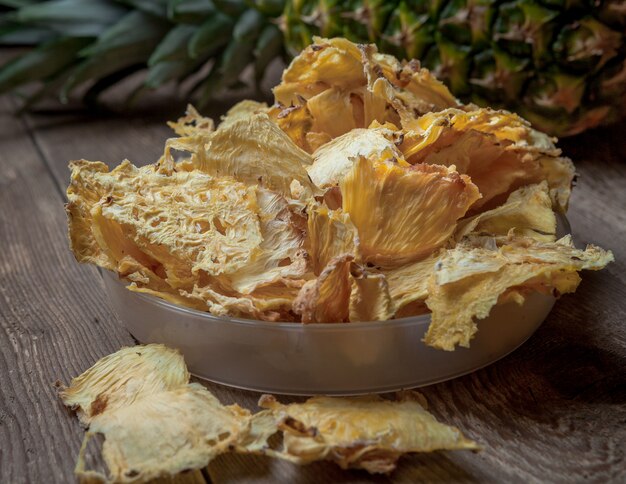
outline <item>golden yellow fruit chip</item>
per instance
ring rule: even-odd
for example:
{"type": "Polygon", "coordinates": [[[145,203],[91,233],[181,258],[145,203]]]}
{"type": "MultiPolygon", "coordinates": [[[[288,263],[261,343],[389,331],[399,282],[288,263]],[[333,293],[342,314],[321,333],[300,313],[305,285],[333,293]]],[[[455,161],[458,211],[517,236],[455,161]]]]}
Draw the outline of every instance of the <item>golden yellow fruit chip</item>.
{"type": "Polygon", "coordinates": [[[543,181],[539,184],[522,187],[512,193],[503,205],[464,220],[460,222],[455,233],[455,239],[459,240],[473,232],[505,236],[512,230],[518,235],[530,237],[539,241],[548,242],[556,240],[557,221],[552,206],[547,182],[543,181]]]}
{"type": "Polygon", "coordinates": [[[338,185],[341,180],[351,169],[356,159],[362,156],[369,159],[401,159],[402,155],[396,146],[392,137],[393,133],[388,130],[380,129],[355,129],[328,142],[313,153],[313,164],[307,167],[308,174],[315,185],[320,188],[327,189],[338,185]]]}
{"type": "Polygon", "coordinates": [[[89,425],[79,456],[76,473],[81,479],[95,479],[101,482],[144,482],[154,478],[174,475],[184,470],[204,468],[216,455],[235,449],[240,452],[262,452],[269,436],[276,432],[276,425],[263,414],[254,415],[236,405],[224,406],[203,386],[189,383],[189,374],[182,358],[177,352],[162,345],[148,345],[125,348],[98,361],[94,366],[72,381],[69,387],[61,389],[60,395],[65,405],[78,409],[82,422],[89,425]],[[104,437],[101,454],[107,469],[107,475],[87,468],[86,459],[87,445],[98,433],[104,437]]]}
{"type": "Polygon", "coordinates": [[[270,454],[300,464],[324,459],[333,461],[343,468],[362,468],[371,473],[387,473],[394,470],[400,457],[404,454],[412,452],[426,452],[448,449],[478,449],[477,444],[463,436],[457,428],[440,423],[426,411],[424,398],[418,392],[405,392],[398,395],[398,401],[385,400],[377,396],[370,396],[346,398],[314,397],[303,403],[281,404],[272,396],[264,395],[259,402],[260,407],[272,410],[279,420],[279,426],[283,433],[283,450],[266,452],[270,454]]]}
{"type": "Polygon", "coordinates": [[[183,171],[165,175],[156,171],[154,166],[136,168],[126,161],[108,174],[104,165],[81,162],[74,165],[73,181],[68,191],[70,219],[70,235],[78,260],[97,261],[99,265],[115,271],[132,283],[129,289],[161,296],[169,301],[222,314],[232,310],[233,315],[274,319],[275,313],[264,315],[263,311],[290,307],[297,292],[289,286],[302,286],[308,274],[308,256],[304,248],[305,238],[298,215],[292,212],[288,202],[282,195],[254,186],[246,186],[229,177],[215,178],[198,171],[183,171]],[[273,294],[266,302],[264,295],[254,294],[259,288],[274,285],[289,288],[280,295],[273,294]]]}
{"type": "Polygon", "coordinates": [[[351,291],[349,305],[349,319],[351,322],[366,321],[385,321],[393,317],[395,312],[395,306],[389,291],[389,286],[384,274],[368,270],[353,263],[350,270],[351,291]]]}
{"type": "Polygon", "coordinates": [[[95,204],[99,202],[108,190],[104,185],[95,181],[95,174],[106,174],[110,169],[102,162],[89,162],[85,160],[78,160],[70,163],[69,167],[71,171],[70,183],[67,189],[68,202],[66,208],[68,220],[68,232],[70,243],[70,247],[78,262],[91,263],[110,270],[117,270],[117,265],[99,245],[92,233],[93,218],[91,214],[91,210],[95,204]]]}
{"type": "MultiPolygon", "coordinates": [[[[314,42],[291,62],[290,66],[284,71],[281,84],[273,89],[276,102],[281,106],[288,109],[292,106],[306,106],[307,126],[311,132],[331,139],[346,133],[355,128],[365,128],[375,121],[398,124],[401,117],[413,117],[429,112],[460,106],[459,102],[453,97],[446,87],[425,69],[421,69],[416,61],[401,63],[391,56],[379,54],[374,45],[358,45],[341,38],[328,39],[314,38],[314,42]]],[[[290,136],[306,149],[301,136],[288,129],[290,136]]]]}
{"type": "Polygon", "coordinates": [[[553,243],[541,243],[529,238],[511,239],[499,247],[485,245],[478,247],[462,244],[444,253],[435,266],[435,270],[430,280],[426,302],[432,313],[432,320],[425,338],[427,344],[439,349],[453,350],[456,345],[468,347],[471,339],[478,329],[475,321],[488,316],[492,308],[508,290],[516,290],[516,302],[523,302],[523,294],[518,289],[528,288],[550,294],[561,294],[574,291],[580,281],[577,272],[584,269],[599,270],[614,259],[612,253],[590,245],[584,250],[575,249],[569,236],[553,243]]]}
{"type": "Polygon", "coordinates": [[[395,110],[401,119],[412,118],[428,112],[439,111],[452,107],[461,107],[461,103],[451,94],[447,87],[426,69],[420,66],[419,61],[415,60],[400,62],[393,56],[379,53],[373,43],[361,47],[370,91],[386,100],[395,110]]]}
{"type": "Polygon", "coordinates": [[[291,196],[290,186],[295,179],[312,193],[314,189],[305,170],[312,161],[309,154],[300,149],[267,115],[262,113],[236,120],[219,129],[212,134],[203,148],[198,150],[194,159],[195,167],[203,172],[216,176],[232,176],[237,180],[249,185],[256,184],[278,192],[285,196],[291,196]]]}
{"type": "Polygon", "coordinates": [[[88,425],[92,419],[106,411],[110,412],[131,405],[138,399],[151,396],[186,384],[190,377],[181,354],[162,345],[154,344],[141,347],[127,347],[101,359],[91,368],[72,380],[69,387],[60,389],[59,394],[64,404],[76,411],[81,423],[88,425]]]}
{"type": "Polygon", "coordinates": [[[345,255],[351,255],[355,258],[359,258],[359,243],[358,234],[348,215],[340,210],[331,211],[324,205],[312,205],[308,211],[308,226],[309,248],[311,259],[311,265],[314,273],[318,276],[331,260],[337,257],[345,255]]]}
{"type": "Polygon", "coordinates": [[[350,265],[353,259],[352,255],[347,254],[333,258],[321,272],[317,279],[307,282],[300,291],[293,305],[294,312],[301,316],[302,323],[340,323],[349,321],[349,307],[352,288],[350,277],[350,265]]]}
{"type": "Polygon", "coordinates": [[[457,222],[480,196],[476,187],[466,175],[459,175],[454,168],[432,165],[403,166],[400,162],[386,161],[372,162],[361,156],[340,183],[344,212],[348,213],[359,234],[361,253],[365,261],[387,267],[398,266],[425,257],[443,244],[453,233],[457,222]]]}
{"type": "Polygon", "coordinates": [[[356,44],[344,39],[334,39],[330,40],[315,38],[313,44],[296,56],[288,67],[283,73],[281,83],[273,89],[275,100],[285,106],[301,104],[301,99],[308,99],[332,86],[347,90],[365,85],[366,79],[361,59],[361,53],[356,44]]]}
{"type": "Polygon", "coordinates": [[[457,109],[448,109],[440,112],[428,114],[403,123],[404,140],[400,148],[409,163],[428,163],[448,166],[454,165],[460,173],[468,174],[484,196],[472,207],[477,210],[482,207],[491,208],[503,202],[512,191],[521,186],[547,181],[555,207],[564,212],[567,207],[575,168],[569,159],[562,157],[550,137],[531,128],[528,122],[510,112],[479,109],[467,112],[457,109]]]}
{"type": "Polygon", "coordinates": [[[440,251],[435,251],[434,253],[423,259],[393,268],[382,270],[388,284],[390,296],[392,298],[397,317],[403,317],[420,314],[427,312],[424,302],[428,295],[428,287],[431,275],[434,269],[435,264],[439,259],[440,255],[440,251]]]}

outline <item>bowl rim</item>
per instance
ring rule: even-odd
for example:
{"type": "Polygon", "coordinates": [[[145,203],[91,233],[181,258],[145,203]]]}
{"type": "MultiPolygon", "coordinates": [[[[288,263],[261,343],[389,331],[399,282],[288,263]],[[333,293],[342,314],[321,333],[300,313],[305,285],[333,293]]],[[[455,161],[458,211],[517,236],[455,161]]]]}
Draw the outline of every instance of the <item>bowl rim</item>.
{"type": "MultiPolygon", "coordinates": [[[[201,318],[213,322],[225,323],[230,325],[234,324],[246,326],[263,327],[278,329],[306,331],[311,330],[338,331],[372,329],[379,329],[390,324],[396,326],[419,325],[429,325],[431,321],[431,313],[426,314],[382,321],[366,321],[343,323],[312,323],[269,321],[222,316],[217,316],[211,313],[178,305],[152,295],[128,290],[125,286],[125,290],[147,303],[164,308],[170,311],[201,318]]],[[[128,285],[114,272],[99,267],[102,278],[107,278],[113,283],[124,286],[128,285]]]]}

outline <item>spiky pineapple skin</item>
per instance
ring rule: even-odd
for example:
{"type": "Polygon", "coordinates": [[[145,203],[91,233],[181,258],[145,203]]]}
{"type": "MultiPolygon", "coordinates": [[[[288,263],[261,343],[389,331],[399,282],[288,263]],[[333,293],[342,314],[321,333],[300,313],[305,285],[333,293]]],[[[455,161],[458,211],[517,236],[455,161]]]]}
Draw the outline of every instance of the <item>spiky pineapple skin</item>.
{"type": "Polygon", "coordinates": [[[29,108],[45,97],[56,95],[64,102],[78,89],[87,103],[94,103],[109,87],[137,71],[146,71],[145,79],[132,96],[168,83],[195,79],[187,95],[201,107],[222,89],[240,85],[242,71],[252,63],[257,82],[273,58],[284,56],[285,45],[293,55],[309,43],[313,35],[343,36],[358,42],[375,42],[381,51],[407,59],[418,59],[443,80],[459,98],[479,104],[506,108],[527,117],[538,128],[555,135],[566,136],[621,118],[626,110],[626,0],[251,0],[90,0],[31,0],[0,8],[0,43],[34,44],[34,50],[0,67],[0,93],[20,89],[23,85],[38,83],[40,88],[26,98],[23,108],[29,108]]]}
{"type": "Polygon", "coordinates": [[[293,0],[287,2],[283,18],[283,28],[288,49],[295,53],[308,44],[314,34],[326,37],[343,36],[357,42],[375,42],[381,51],[406,59],[418,59],[448,85],[455,95],[467,102],[509,109],[529,119],[538,128],[556,136],[568,136],[620,118],[626,109],[626,3],[622,0],[515,0],[511,1],[481,0],[406,0],[402,1],[356,0],[345,2],[334,0],[293,0]]]}

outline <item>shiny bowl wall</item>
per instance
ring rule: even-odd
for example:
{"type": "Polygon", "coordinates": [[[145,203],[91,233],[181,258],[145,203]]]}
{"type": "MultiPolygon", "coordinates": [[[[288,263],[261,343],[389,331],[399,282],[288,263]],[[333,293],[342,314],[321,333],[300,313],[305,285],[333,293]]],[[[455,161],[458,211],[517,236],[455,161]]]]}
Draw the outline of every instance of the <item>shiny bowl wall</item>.
{"type": "Polygon", "coordinates": [[[458,348],[452,352],[436,350],[425,345],[422,340],[430,322],[430,315],[388,321],[339,324],[323,324],[277,323],[219,317],[203,312],[177,306],[155,297],[128,291],[115,274],[103,270],[103,277],[113,308],[133,336],[143,343],[163,343],[182,352],[191,372],[197,376],[225,385],[270,393],[303,395],[324,394],[354,394],[377,393],[427,385],[460,376],[487,365],[507,355],[530,337],[549,313],[554,303],[554,298],[536,293],[529,296],[523,305],[508,303],[494,308],[489,317],[478,322],[479,330],[469,348],[458,348]]]}

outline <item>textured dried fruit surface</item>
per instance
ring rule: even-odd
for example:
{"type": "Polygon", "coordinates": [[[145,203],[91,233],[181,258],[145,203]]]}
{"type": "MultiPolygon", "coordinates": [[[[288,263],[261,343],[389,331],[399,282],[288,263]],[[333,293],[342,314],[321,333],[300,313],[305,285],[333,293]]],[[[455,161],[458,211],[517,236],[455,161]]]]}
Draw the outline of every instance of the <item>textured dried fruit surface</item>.
{"type": "Polygon", "coordinates": [[[478,449],[477,444],[463,436],[458,429],[441,423],[425,410],[426,405],[423,396],[416,392],[405,392],[398,395],[398,401],[391,401],[375,396],[345,398],[315,397],[305,402],[283,405],[267,394],[258,402],[261,407],[271,409],[279,419],[279,426],[283,432],[283,449],[279,452],[283,458],[298,463],[306,463],[322,459],[332,460],[343,468],[362,468],[371,473],[387,473],[395,469],[397,461],[402,454],[413,452],[429,452],[437,450],[478,449]]]}
{"type": "Polygon", "coordinates": [[[359,234],[361,251],[365,260],[381,266],[398,266],[424,257],[442,245],[452,235],[458,219],[462,218],[470,207],[480,196],[477,188],[466,175],[461,175],[453,168],[424,164],[411,166],[398,160],[371,162],[361,156],[340,183],[344,212],[348,213],[359,234]]]}
{"type": "Polygon", "coordinates": [[[189,374],[180,353],[161,345],[152,344],[125,348],[96,362],[93,367],[74,379],[68,387],[61,386],[60,396],[64,404],[76,410],[83,424],[88,425],[76,468],[77,478],[86,481],[114,483],[146,482],[156,478],[173,476],[182,471],[206,467],[215,457],[226,452],[262,454],[300,464],[326,459],[336,461],[342,468],[359,467],[373,473],[393,471],[399,457],[406,453],[450,449],[477,449],[476,444],[463,436],[458,429],[442,424],[426,411],[423,397],[415,392],[405,393],[396,402],[374,397],[348,398],[313,398],[302,404],[281,405],[270,395],[263,396],[259,404],[266,409],[253,414],[235,404],[225,406],[201,384],[189,383],[189,374]],[[98,455],[91,456],[88,445],[98,434],[105,438],[98,455]],[[283,449],[272,449],[267,440],[278,432],[283,434],[283,449]],[[88,466],[99,458],[106,468],[104,473],[88,466]]]}
{"type": "Polygon", "coordinates": [[[432,321],[425,338],[427,344],[445,350],[453,350],[456,345],[467,346],[477,329],[475,321],[487,317],[492,307],[496,305],[499,299],[507,295],[520,304],[524,299],[524,294],[530,290],[557,295],[575,291],[580,281],[578,274],[581,269],[598,270],[613,260],[612,254],[591,245],[584,250],[574,248],[569,236],[554,242],[537,242],[533,239],[512,238],[499,241],[493,239],[469,241],[446,252],[435,265],[435,270],[430,279],[426,303],[432,312],[432,321]]]}
{"type": "Polygon", "coordinates": [[[287,199],[280,194],[255,185],[248,186],[230,177],[213,177],[201,171],[173,171],[169,174],[162,174],[153,166],[137,168],[126,161],[109,173],[103,164],[80,161],[73,165],[72,180],[68,193],[69,203],[70,236],[75,254],[80,261],[95,262],[103,267],[116,271],[133,284],[132,288],[156,294],[168,294],[167,299],[220,314],[227,313],[273,319],[275,310],[290,307],[289,294],[294,292],[291,286],[303,285],[307,272],[307,255],[303,248],[304,236],[287,199]],[[255,292],[268,286],[275,286],[287,294],[287,299],[255,296],[255,292]]]}
{"type": "Polygon", "coordinates": [[[236,405],[224,406],[202,385],[189,382],[189,375],[182,355],[160,344],[125,348],[98,361],[94,366],[72,381],[69,387],[61,388],[60,396],[64,404],[76,409],[82,422],[89,425],[79,456],[76,472],[80,479],[94,479],[100,482],[145,482],[158,477],[174,475],[184,470],[204,468],[215,456],[235,448],[240,452],[261,452],[269,436],[276,432],[276,425],[265,421],[236,405]],[[87,445],[98,433],[105,437],[100,456],[106,466],[107,475],[87,467],[87,445]]]}
{"type": "Polygon", "coordinates": [[[557,238],[557,218],[567,210],[575,167],[555,145],[556,140],[532,128],[526,120],[508,112],[461,104],[427,69],[378,53],[374,45],[357,45],[345,39],[317,39],[288,66],[274,92],[274,106],[245,100],[229,110],[218,127],[190,106],[185,116],[170,125],[178,136],[166,140],[163,155],[154,165],[138,168],[126,161],[111,171],[101,162],[73,161],[67,204],[71,245],[77,259],[118,273],[133,290],[217,315],[276,321],[327,323],[387,320],[432,313],[432,324],[424,342],[446,350],[469,345],[480,319],[487,317],[494,305],[510,301],[523,302],[529,291],[557,295],[575,290],[581,269],[599,269],[612,260],[612,253],[595,248],[582,251],[557,238]]]}
{"type": "Polygon", "coordinates": [[[556,209],[566,210],[574,174],[574,167],[570,160],[561,156],[550,137],[531,128],[529,124],[520,117],[510,113],[485,109],[466,111],[455,109],[448,109],[440,112],[430,113],[419,118],[406,121],[402,126],[406,131],[401,148],[404,155],[410,163],[429,163],[456,166],[459,172],[469,175],[480,190],[482,197],[473,208],[478,209],[484,206],[491,207],[504,201],[509,193],[520,186],[547,181],[556,209]]]}

